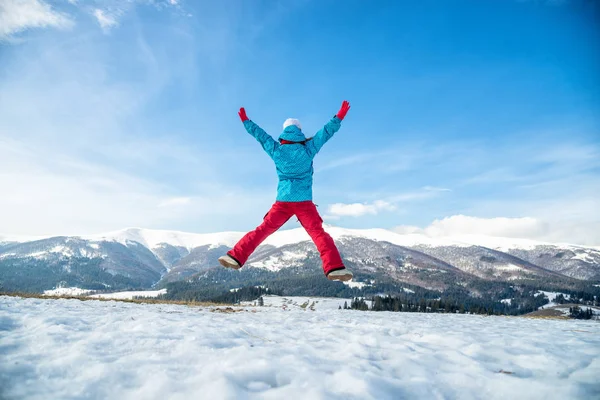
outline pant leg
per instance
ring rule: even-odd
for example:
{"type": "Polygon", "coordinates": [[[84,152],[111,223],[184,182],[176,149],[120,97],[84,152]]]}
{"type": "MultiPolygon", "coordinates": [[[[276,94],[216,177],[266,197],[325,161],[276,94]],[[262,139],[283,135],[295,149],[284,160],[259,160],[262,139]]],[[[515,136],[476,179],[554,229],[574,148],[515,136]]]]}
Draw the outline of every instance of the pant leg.
{"type": "Polygon", "coordinates": [[[283,202],[276,202],[265,216],[262,223],[254,230],[248,233],[238,241],[238,243],[227,253],[232,257],[241,265],[245,264],[247,260],[259,245],[269,236],[276,231],[290,219],[294,212],[283,202]]]}
{"type": "Polygon", "coordinates": [[[344,268],[340,254],[331,236],[323,229],[322,220],[313,202],[309,201],[296,203],[294,211],[300,222],[307,232],[315,244],[320,254],[322,260],[324,273],[327,274],[334,270],[344,268]]]}

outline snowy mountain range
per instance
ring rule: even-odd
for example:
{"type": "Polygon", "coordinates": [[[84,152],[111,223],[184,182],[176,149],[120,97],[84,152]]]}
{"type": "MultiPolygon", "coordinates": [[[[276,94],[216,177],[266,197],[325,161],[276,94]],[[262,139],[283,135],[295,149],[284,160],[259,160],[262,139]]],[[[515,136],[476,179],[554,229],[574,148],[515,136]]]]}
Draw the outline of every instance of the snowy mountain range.
{"type": "MultiPolygon", "coordinates": [[[[327,230],[338,244],[345,262],[356,274],[355,285],[402,282],[428,289],[445,290],[449,285],[458,283],[468,288],[476,281],[508,282],[519,279],[566,280],[600,281],[600,249],[575,245],[546,243],[529,240],[478,236],[465,236],[439,239],[419,234],[400,234],[384,229],[370,229],[358,230],[327,226],[327,230]]],[[[22,237],[0,236],[0,288],[4,290],[25,290],[42,291],[64,284],[94,289],[150,288],[189,279],[212,269],[220,269],[216,259],[234,245],[242,236],[243,232],[224,232],[208,234],[130,228],[104,234],[74,237],[26,238],[22,237]]],[[[251,270],[265,274],[294,270],[319,274],[320,262],[316,249],[303,228],[278,231],[265,241],[251,258],[243,270],[251,270]]]]}

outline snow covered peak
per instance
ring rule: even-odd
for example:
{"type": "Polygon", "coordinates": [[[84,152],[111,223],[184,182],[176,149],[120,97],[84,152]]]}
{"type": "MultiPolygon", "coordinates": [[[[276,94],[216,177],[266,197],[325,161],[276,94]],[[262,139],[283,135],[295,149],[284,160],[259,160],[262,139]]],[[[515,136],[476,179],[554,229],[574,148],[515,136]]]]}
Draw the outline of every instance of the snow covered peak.
{"type": "Polygon", "coordinates": [[[243,232],[224,232],[205,234],[200,234],[176,231],[162,230],[156,230],[137,228],[128,228],[122,230],[101,234],[80,237],[87,240],[100,241],[104,240],[118,242],[124,244],[131,241],[139,243],[150,249],[158,247],[162,242],[173,246],[182,247],[190,250],[196,247],[208,245],[216,247],[221,245],[232,247],[242,236],[243,232]]]}
{"type": "Polygon", "coordinates": [[[385,241],[400,246],[404,246],[408,247],[422,245],[434,247],[447,246],[466,246],[465,244],[444,238],[432,238],[422,234],[401,234],[385,229],[376,228],[370,229],[349,229],[333,227],[326,229],[334,239],[340,239],[344,237],[357,237],[379,241],[385,241]]]}
{"type": "Polygon", "coordinates": [[[539,246],[552,246],[570,249],[589,249],[594,247],[562,243],[551,243],[529,239],[500,237],[480,235],[463,235],[451,237],[452,240],[458,243],[481,246],[502,251],[513,249],[528,250],[532,250],[539,246]]]}
{"type": "MultiPolygon", "coordinates": [[[[162,230],[156,230],[137,228],[127,228],[125,229],[96,235],[82,236],[82,239],[97,241],[113,241],[125,244],[132,241],[137,242],[150,249],[158,247],[162,242],[174,246],[183,247],[189,250],[201,246],[209,245],[212,247],[224,246],[233,247],[238,240],[246,233],[244,232],[226,232],[208,233],[202,234],[176,231],[162,230]]],[[[277,247],[309,240],[311,239],[303,228],[295,228],[297,229],[282,230],[277,232],[268,238],[263,244],[277,247]]]]}
{"type": "MultiPolygon", "coordinates": [[[[588,249],[597,252],[600,248],[567,244],[548,243],[529,239],[510,238],[479,235],[466,235],[447,237],[432,237],[418,233],[402,234],[385,229],[348,229],[329,225],[325,225],[326,231],[336,240],[341,240],[345,237],[363,238],[372,240],[389,242],[396,245],[408,247],[420,246],[439,247],[453,246],[457,247],[480,246],[502,251],[513,249],[532,250],[539,246],[553,246],[568,249],[588,249]]],[[[125,244],[129,242],[137,242],[150,249],[157,248],[162,243],[185,248],[189,250],[201,246],[207,246],[216,247],[221,246],[232,247],[246,232],[228,232],[206,233],[202,234],[167,230],[157,230],[138,228],[127,228],[120,230],[101,234],[78,236],[82,239],[93,241],[113,241],[125,244]]],[[[263,244],[277,247],[311,240],[303,227],[278,231],[268,238],[263,244]]],[[[9,235],[0,235],[0,242],[26,242],[48,238],[49,236],[32,237],[9,235]]]]}
{"type": "MultiPolygon", "coordinates": [[[[372,240],[389,242],[396,245],[405,246],[427,245],[430,246],[465,246],[464,244],[444,239],[434,239],[421,234],[400,234],[384,229],[349,229],[326,225],[324,229],[336,240],[342,240],[346,237],[359,238],[363,238],[372,240]]],[[[279,247],[286,245],[310,240],[309,236],[303,228],[292,229],[279,231],[270,236],[263,244],[279,247]]]]}

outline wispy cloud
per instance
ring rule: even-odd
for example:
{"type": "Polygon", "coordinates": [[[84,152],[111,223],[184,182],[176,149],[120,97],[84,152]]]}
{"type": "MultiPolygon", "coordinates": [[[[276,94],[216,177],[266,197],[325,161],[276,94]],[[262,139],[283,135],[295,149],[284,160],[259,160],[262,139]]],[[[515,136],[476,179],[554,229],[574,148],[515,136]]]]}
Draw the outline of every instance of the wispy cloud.
{"type": "Polygon", "coordinates": [[[103,10],[99,9],[94,9],[93,14],[97,20],[104,32],[109,32],[111,28],[118,24],[116,17],[103,10]]]}
{"type": "Polygon", "coordinates": [[[439,187],[429,186],[425,186],[424,185],[423,190],[431,192],[450,192],[451,190],[452,189],[439,187]]]}
{"type": "Polygon", "coordinates": [[[45,28],[66,29],[71,28],[79,18],[79,14],[91,14],[96,20],[102,30],[106,33],[119,24],[119,19],[139,5],[153,6],[158,10],[169,9],[183,11],[181,4],[176,0],[130,0],[126,1],[114,0],[92,0],[84,2],[76,0],[66,0],[71,5],[69,12],[59,11],[46,0],[2,0],[0,4],[0,40],[15,41],[20,34],[28,30],[45,28]]]}
{"type": "MultiPolygon", "coordinates": [[[[93,35],[66,37],[62,40],[40,40],[28,42],[5,63],[0,81],[0,187],[11,190],[0,190],[0,224],[3,231],[19,234],[83,234],[118,229],[124,226],[139,226],[201,231],[213,230],[229,217],[228,230],[242,229],[253,220],[254,212],[272,199],[259,184],[246,188],[231,179],[232,169],[224,167],[210,145],[210,137],[191,124],[192,128],[165,122],[172,111],[161,107],[159,117],[147,111],[175,78],[172,74],[183,73],[180,58],[174,66],[168,54],[161,53],[171,38],[146,44],[143,32],[135,32],[118,40],[129,50],[126,68],[135,68],[137,78],[128,80],[113,72],[115,55],[95,43],[93,35]]],[[[212,136],[221,128],[206,129],[212,136]]],[[[177,51],[188,52],[183,45],[177,51]]]]}
{"type": "Polygon", "coordinates": [[[67,29],[73,25],[73,20],[65,14],[55,10],[47,3],[42,0],[5,0],[0,3],[0,40],[5,39],[11,39],[17,34],[30,29],[43,28],[51,27],[61,29],[67,29]]]}
{"type": "Polygon", "coordinates": [[[359,203],[347,204],[339,203],[333,204],[328,207],[328,216],[333,217],[343,217],[341,216],[357,217],[369,214],[374,215],[378,214],[381,211],[390,211],[395,209],[394,205],[382,200],[379,200],[372,203],[359,203]]]}
{"type": "MultiPolygon", "coordinates": [[[[206,188],[200,187],[192,182],[188,185],[190,196],[172,196],[173,191],[182,189],[135,174],[126,173],[122,168],[89,162],[75,155],[68,155],[55,148],[50,152],[44,146],[4,138],[0,139],[0,187],[11,188],[0,195],[0,219],[3,231],[18,234],[74,234],[93,233],[117,229],[127,226],[139,226],[161,228],[178,226],[182,229],[200,231],[198,221],[208,224],[223,218],[232,218],[243,220],[247,212],[267,203],[264,193],[249,192],[232,185],[224,186],[216,182],[203,182],[206,188]],[[241,205],[239,198],[245,199],[241,205]]],[[[195,177],[186,175],[185,180],[191,181],[195,177]]],[[[239,226],[231,222],[231,230],[239,226]]]]}
{"type": "Polygon", "coordinates": [[[119,25],[119,21],[126,15],[134,10],[137,6],[152,6],[158,10],[165,10],[169,9],[173,10],[182,11],[181,4],[175,0],[130,0],[126,1],[116,0],[91,0],[92,6],[83,3],[79,4],[80,8],[88,11],[93,15],[104,32],[107,33],[113,28],[119,25]]]}
{"type": "Polygon", "coordinates": [[[452,191],[446,188],[439,188],[431,186],[426,186],[421,189],[409,192],[397,193],[369,202],[341,203],[335,203],[328,206],[325,218],[331,220],[338,220],[345,217],[349,217],[353,218],[365,216],[374,216],[386,212],[398,211],[401,204],[421,200],[431,199],[437,197],[446,192],[452,191]]]}
{"type": "MultiPolygon", "coordinates": [[[[410,191],[397,193],[375,192],[369,193],[365,192],[352,194],[352,198],[361,197],[367,201],[350,203],[344,205],[364,205],[366,210],[372,210],[376,209],[382,211],[396,210],[400,204],[435,198],[451,191],[451,189],[445,188],[441,188],[430,186],[424,186],[424,187],[410,191]],[[371,207],[378,205],[380,207],[371,207]]],[[[355,216],[363,215],[369,213],[373,214],[373,212],[364,212],[366,213],[354,215],[355,216]]],[[[339,205],[343,205],[345,203],[336,203],[339,205]]],[[[361,209],[360,207],[356,206],[356,209],[361,209]]]]}

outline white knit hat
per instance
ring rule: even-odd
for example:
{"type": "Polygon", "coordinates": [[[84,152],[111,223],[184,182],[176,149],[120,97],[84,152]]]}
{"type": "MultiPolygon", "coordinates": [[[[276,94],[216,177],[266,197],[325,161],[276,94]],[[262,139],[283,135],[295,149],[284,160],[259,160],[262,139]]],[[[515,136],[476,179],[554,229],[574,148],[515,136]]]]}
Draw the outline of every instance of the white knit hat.
{"type": "Polygon", "coordinates": [[[294,125],[300,129],[301,131],[302,129],[301,124],[299,120],[297,119],[292,118],[288,118],[284,123],[283,125],[283,129],[287,128],[289,126],[294,125]]]}

